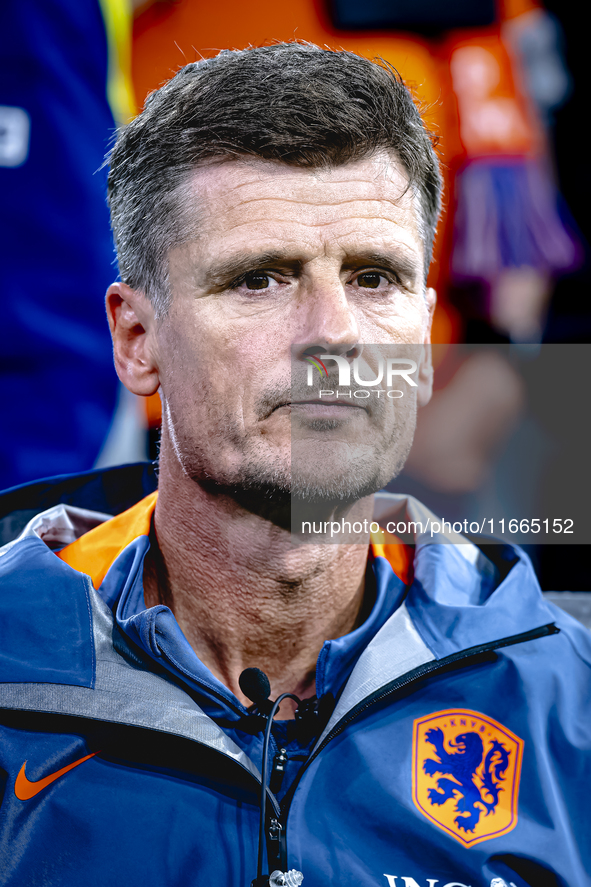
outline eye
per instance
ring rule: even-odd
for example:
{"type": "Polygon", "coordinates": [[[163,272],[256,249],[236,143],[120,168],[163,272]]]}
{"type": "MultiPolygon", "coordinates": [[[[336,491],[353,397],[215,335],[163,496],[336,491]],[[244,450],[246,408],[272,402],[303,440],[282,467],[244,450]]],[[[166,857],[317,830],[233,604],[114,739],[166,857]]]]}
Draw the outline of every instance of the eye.
{"type": "Polygon", "coordinates": [[[242,281],[248,290],[262,290],[277,285],[277,282],[266,273],[261,271],[254,271],[246,274],[242,281]]]}
{"type": "Polygon", "coordinates": [[[356,280],[359,287],[371,289],[377,289],[384,285],[387,285],[391,282],[383,275],[376,271],[367,271],[369,272],[364,272],[358,275],[356,280]]]}

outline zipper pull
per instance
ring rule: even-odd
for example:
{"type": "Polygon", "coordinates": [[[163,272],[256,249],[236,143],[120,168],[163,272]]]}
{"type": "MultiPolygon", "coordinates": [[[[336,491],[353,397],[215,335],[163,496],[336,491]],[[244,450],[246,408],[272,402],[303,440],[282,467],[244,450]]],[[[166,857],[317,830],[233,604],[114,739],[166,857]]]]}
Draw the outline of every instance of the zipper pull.
{"type": "Polygon", "coordinates": [[[303,874],[295,869],[292,869],[287,872],[283,872],[279,870],[274,871],[270,875],[264,875],[259,878],[254,879],[251,883],[251,887],[300,887],[304,878],[303,874]]]}
{"type": "Polygon", "coordinates": [[[268,832],[269,840],[274,841],[279,841],[281,837],[281,833],[283,829],[283,827],[280,822],[276,819],[271,819],[269,824],[269,828],[268,832]]]}
{"type": "Polygon", "coordinates": [[[274,755],[269,787],[272,793],[276,794],[281,788],[285,772],[285,767],[288,761],[288,759],[285,748],[280,748],[278,752],[274,755]]]}
{"type": "Polygon", "coordinates": [[[295,869],[292,869],[285,873],[278,870],[272,872],[269,878],[269,883],[270,887],[300,887],[304,877],[302,873],[295,869]]]}

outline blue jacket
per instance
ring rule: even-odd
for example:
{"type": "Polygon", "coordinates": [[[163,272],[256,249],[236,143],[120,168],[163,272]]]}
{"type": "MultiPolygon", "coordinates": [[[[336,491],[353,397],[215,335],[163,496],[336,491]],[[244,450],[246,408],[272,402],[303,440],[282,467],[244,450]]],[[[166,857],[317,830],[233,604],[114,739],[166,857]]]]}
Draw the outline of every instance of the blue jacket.
{"type": "MultiPolygon", "coordinates": [[[[543,599],[528,558],[507,545],[486,545],[484,559],[473,545],[431,544],[419,537],[415,548],[413,581],[406,587],[381,555],[370,563],[379,589],[394,589],[398,606],[350,665],[348,678],[319,713],[313,737],[300,740],[303,760],[293,761],[289,786],[268,797],[268,868],[296,868],[304,874],[304,887],[530,887],[591,885],[591,754],[590,689],[591,637],[586,629],[543,599]]],[[[96,591],[88,576],[72,568],[51,551],[108,516],[70,507],[53,508],[3,549],[0,564],[0,766],[3,796],[0,818],[0,884],[21,887],[44,885],[154,887],[220,884],[247,887],[255,876],[258,832],[261,734],[253,716],[202,676],[189,679],[160,643],[158,614],[143,615],[152,629],[133,634],[114,601],[96,591]]],[[[124,589],[140,571],[145,547],[141,539],[126,546],[109,577],[124,589]]],[[[10,494],[4,501],[29,516],[32,496],[46,506],[51,498],[40,486],[10,494]]],[[[379,506],[413,516],[424,513],[417,504],[394,497],[379,506]]],[[[77,496],[81,504],[97,506],[96,476],[93,497],[77,496]]],[[[104,501],[104,511],[115,512],[118,506],[104,501]]],[[[71,484],[64,499],[77,500],[71,484]]]]}

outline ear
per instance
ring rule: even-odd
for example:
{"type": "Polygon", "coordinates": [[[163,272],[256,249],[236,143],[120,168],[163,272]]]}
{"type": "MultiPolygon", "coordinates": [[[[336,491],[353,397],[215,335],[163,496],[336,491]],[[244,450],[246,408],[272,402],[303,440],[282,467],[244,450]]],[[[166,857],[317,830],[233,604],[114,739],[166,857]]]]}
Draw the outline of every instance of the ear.
{"type": "Polygon", "coordinates": [[[156,321],[153,306],[144,295],[121,282],[116,282],[109,287],[106,296],[106,308],[113,344],[115,368],[120,379],[127,389],[136,395],[147,396],[154,394],[160,385],[155,334],[156,321]]]}
{"type": "Polygon", "coordinates": [[[426,406],[429,402],[431,398],[433,389],[433,369],[431,351],[431,330],[437,298],[435,290],[431,288],[427,288],[425,294],[426,305],[428,313],[425,334],[423,342],[423,352],[419,368],[418,384],[419,386],[417,400],[418,406],[426,406]]]}

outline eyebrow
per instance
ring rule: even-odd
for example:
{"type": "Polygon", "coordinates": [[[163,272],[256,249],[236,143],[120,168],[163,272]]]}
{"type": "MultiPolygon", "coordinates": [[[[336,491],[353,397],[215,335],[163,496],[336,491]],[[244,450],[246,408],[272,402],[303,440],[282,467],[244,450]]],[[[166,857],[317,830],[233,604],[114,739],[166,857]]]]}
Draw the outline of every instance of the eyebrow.
{"type": "MultiPolygon", "coordinates": [[[[250,272],[270,268],[286,269],[297,273],[301,271],[306,262],[302,259],[278,250],[255,253],[246,251],[238,253],[225,260],[217,262],[204,272],[208,284],[222,287],[250,272]]],[[[394,253],[361,250],[354,252],[350,252],[345,255],[342,264],[342,269],[351,270],[365,266],[377,266],[390,271],[413,283],[422,272],[422,257],[417,257],[416,261],[399,251],[394,253]]]]}
{"type": "Polygon", "coordinates": [[[216,285],[223,286],[249,272],[272,267],[279,267],[299,271],[303,266],[304,262],[300,259],[295,259],[280,251],[268,251],[270,252],[255,253],[243,252],[236,254],[224,261],[217,262],[204,273],[208,283],[216,285]]]}
{"type": "Polygon", "coordinates": [[[374,265],[388,270],[413,283],[422,272],[422,257],[417,256],[417,261],[401,252],[390,253],[372,252],[361,251],[347,254],[343,262],[342,267],[348,270],[353,270],[365,265],[374,265]]]}

